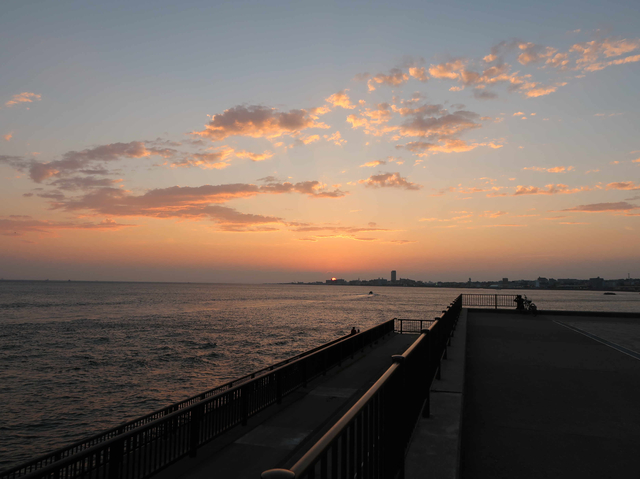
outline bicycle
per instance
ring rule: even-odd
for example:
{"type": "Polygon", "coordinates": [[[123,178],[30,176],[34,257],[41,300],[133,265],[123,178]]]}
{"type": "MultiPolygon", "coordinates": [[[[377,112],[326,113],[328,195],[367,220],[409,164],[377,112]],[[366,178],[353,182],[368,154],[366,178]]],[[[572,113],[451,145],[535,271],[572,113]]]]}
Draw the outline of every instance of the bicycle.
{"type": "Polygon", "coordinates": [[[526,294],[523,298],[523,302],[524,308],[525,311],[530,312],[535,316],[537,315],[537,307],[533,301],[528,299],[527,300],[526,294]]]}

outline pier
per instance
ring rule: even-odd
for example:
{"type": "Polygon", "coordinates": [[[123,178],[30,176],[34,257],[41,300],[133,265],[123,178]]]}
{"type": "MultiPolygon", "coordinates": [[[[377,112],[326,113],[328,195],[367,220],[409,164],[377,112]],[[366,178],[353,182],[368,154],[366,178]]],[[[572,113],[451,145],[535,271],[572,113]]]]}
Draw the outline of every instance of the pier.
{"type": "Polygon", "coordinates": [[[628,477],[639,477],[640,461],[636,452],[640,443],[640,314],[539,311],[537,316],[514,310],[513,295],[460,295],[436,318],[426,321],[396,318],[368,330],[340,338],[305,353],[173,405],[0,474],[0,479],[30,478],[248,478],[363,478],[628,477]]]}

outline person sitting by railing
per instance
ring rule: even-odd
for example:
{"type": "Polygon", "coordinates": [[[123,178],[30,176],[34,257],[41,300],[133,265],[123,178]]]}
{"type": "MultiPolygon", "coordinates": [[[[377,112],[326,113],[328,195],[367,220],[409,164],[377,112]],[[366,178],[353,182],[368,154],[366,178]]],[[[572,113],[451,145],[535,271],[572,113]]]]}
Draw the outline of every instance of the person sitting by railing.
{"type": "Polygon", "coordinates": [[[515,299],[514,298],[514,302],[516,302],[516,310],[524,310],[524,301],[521,295],[517,295],[515,299]]]}

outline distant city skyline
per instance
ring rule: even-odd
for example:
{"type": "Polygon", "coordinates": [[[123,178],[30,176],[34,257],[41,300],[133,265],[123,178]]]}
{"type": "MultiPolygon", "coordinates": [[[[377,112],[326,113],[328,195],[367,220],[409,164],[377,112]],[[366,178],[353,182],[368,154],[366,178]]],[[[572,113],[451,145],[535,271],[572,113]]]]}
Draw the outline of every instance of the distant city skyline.
{"type": "Polygon", "coordinates": [[[306,282],[329,277],[387,277],[394,268],[400,276],[442,281],[511,277],[623,277],[640,275],[640,32],[640,9],[632,2],[579,1],[426,3],[417,1],[342,3],[277,1],[271,2],[87,2],[63,0],[54,3],[8,2],[0,15],[2,80],[0,84],[0,277],[19,279],[215,282],[306,282]]]}

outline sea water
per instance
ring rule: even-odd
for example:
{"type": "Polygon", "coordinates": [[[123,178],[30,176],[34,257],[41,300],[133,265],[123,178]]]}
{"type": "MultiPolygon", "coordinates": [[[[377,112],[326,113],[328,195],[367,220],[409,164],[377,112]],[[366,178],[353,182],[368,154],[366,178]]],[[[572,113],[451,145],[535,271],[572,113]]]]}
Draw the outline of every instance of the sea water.
{"type": "MultiPolygon", "coordinates": [[[[516,294],[524,292],[422,288],[288,285],[259,285],[0,281],[0,471],[4,469],[165,406],[312,348],[346,334],[354,327],[364,330],[392,318],[433,319],[460,293],[516,294]]],[[[616,296],[605,296],[600,292],[524,291],[542,309],[614,311],[640,311],[640,294],[619,292],[616,296]]]]}

